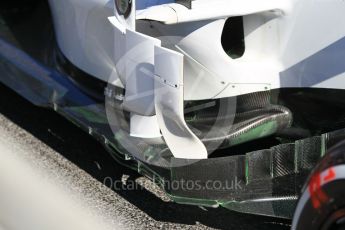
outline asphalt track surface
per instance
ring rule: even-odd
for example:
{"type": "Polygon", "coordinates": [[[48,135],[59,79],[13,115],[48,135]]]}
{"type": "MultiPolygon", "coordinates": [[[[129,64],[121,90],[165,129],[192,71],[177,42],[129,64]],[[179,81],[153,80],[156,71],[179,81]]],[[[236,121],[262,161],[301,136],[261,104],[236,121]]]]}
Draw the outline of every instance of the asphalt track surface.
{"type": "Polygon", "coordinates": [[[237,229],[290,229],[291,221],[281,219],[243,214],[229,211],[223,208],[213,209],[206,209],[193,206],[181,205],[171,202],[158,187],[145,178],[133,171],[116,163],[108,154],[99,143],[65,119],[52,111],[36,107],[31,104],[0,83],[0,136],[6,137],[11,144],[22,150],[17,155],[24,160],[25,164],[40,170],[50,182],[58,184],[75,197],[82,201],[85,209],[95,212],[113,229],[237,229]],[[112,187],[110,181],[114,182],[112,187]]]}

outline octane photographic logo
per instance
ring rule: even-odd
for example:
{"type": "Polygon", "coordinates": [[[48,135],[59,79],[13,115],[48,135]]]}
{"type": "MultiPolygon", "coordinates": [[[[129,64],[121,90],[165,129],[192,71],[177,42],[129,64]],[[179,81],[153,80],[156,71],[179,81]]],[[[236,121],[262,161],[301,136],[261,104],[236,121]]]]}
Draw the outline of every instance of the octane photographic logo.
{"type": "MultiPolygon", "coordinates": [[[[198,160],[186,160],[190,154],[189,150],[184,154],[186,159],[177,159],[173,157],[173,153],[166,143],[162,131],[157,137],[145,138],[131,135],[131,115],[134,114],[124,107],[125,102],[129,102],[142,101],[143,98],[151,98],[150,103],[146,107],[148,111],[155,110],[155,95],[164,95],[165,100],[175,100],[169,97],[170,92],[165,92],[166,88],[154,88],[154,83],[151,89],[135,94],[114,86],[119,81],[126,86],[126,76],[132,76],[151,75],[153,82],[159,80],[153,73],[156,66],[148,63],[139,64],[125,69],[125,77],[120,74],[122,68],[132,62],[127,58],[137,54],[144,49],[140,43],[125,52],[115,65],[120,67],[109,79],[107,87],[105,91],[105,104],[107,119],[113,134],[114,139],[111,140],[115,146],[116,150],[126,155],[126,159],[135,159],[155,166],[164,167],[180,167],[196,163],[198,160]]],[[[220,136],[225,137],[231,132],[236,112],[236,97],[223,99],[213,99],[198,101],[184,101],[184,117],[189,129],[202,141],[206,148],[209,155],[219,149],[222,145],[225,139],[219,138],[220,136]]],[[[189,84],[188,88],[184,84],[184,94],[196,91],[199,83],[207,76],[208,72],[200,68],[194,78],[193,84],[189,84]]],[[[183,37],[167,36],[157,38],[162,42],[164,47],[174,47],[183,37]]],[[[173,119],[177,115],[170,109],[162,109],[164,117],[173,119]]],[[[135,82],[131,81],[131,83],[139,87],[142,83],[137,77],[135,82]]],[[[184,74],[184,79],[191,77],[184,74]]],[[[189,62],[184,57],[184,63],[189,62]]],[[[151,57],[154,60],[160,57],[151,57]]],[[[180,126],[177,122],[175,126],[180,126]]],[[[159,127],[157,119],[157,126],[159,127]]]]}

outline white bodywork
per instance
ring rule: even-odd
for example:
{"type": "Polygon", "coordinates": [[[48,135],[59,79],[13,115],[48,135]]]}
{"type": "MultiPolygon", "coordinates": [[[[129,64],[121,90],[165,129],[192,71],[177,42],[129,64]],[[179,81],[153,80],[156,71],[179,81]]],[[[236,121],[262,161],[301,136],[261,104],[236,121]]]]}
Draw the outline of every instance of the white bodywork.
{"type": "Polygon", "coordinates": [[[231,16],[240,16],[273,10],[287,10],[291,1],[285,0],[263,0],[259,2],[255,0],[244,0],[240,1],[236,0],[198,0],[193,2],[192,3],[192,9],[189,9],[182,5],[175,3],[159,4],[143,9],[137,10],[136,18],[142,20],[152,20],[161,22],[165,24],[173,24],[197,21],[227,18],[231,16]]]}
{"type": "MultiPolygon", "coordinates": [[[[64,55],[75,65],[84,71],[99,79],[117,86],[126,88],[124,107],[137,116],[142,116],[143,122],[147,119],[157,119],[158,125],[166,142],[176,157],[185,158],[206,158],[207,154],[204,146],[188,128],[183,119],[183,101],[188,100],[198,100],[229,97],[277,88],[294,87],[312,87],[345,89],[345,71],[329,71],[325,60],[330,62],[328,50],[335,51],[345,34],[345,3],[340,0],[192,0],[192,10],[171,0],[141,0],[133,1],[133,9],[127,19],[118,14],[113,0],[49,0],[53,15],[58,44],[64,55]],[[233,59],[227,55],[221,43],[221,38],[226,20],[233,16],[243,16],[245,45],[245,53],[241,58],[233,59]],[[178,134],[173,134],[171,125],[164,122],[165,111],[161,111],[167,106],[181,130],[181,136],[186,137],[183,142],[178,134]],[[165,47],[164,51],[171,61],[182,57],[183,63],[174,63],[175,71],[157,58],[157,52],[161,52],[161,47],[165,47]],[[171,100],[156,91],[163,87],[170,93],[171,100]],[[187,146],[191,146],[188,151],[196,154],[182,154],[181,149],[186,152],[187,146]],[[312,72],[314,68],[322,68],[323,73],[312,72]],[[138,66],[145,64],[152,66],[142,69],[138,66]],[[172,100],[174,104],[166,104],[172,100]]],[[[157,130],[147,130],[148,136],[159,136],[157,130]]]]}

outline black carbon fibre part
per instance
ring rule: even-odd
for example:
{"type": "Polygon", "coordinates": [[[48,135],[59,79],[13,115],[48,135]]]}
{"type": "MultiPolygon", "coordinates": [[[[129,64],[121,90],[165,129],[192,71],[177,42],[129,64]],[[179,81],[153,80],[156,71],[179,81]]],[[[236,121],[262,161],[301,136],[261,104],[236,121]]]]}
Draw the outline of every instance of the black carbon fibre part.
{"type": "MultiPolygon", "coordinates": [[[[183,162],[186,166],[182,167],[172,168],[171,172],[170,182],[180,182],[197,181],[201,186],[195,189],[188,189],[188,187],[181,187],[174,189],[169,188],[168,192],[175,196],[180,197],[193,197],[197,199],[209,199],[211,198],[221,200],[233,199],[238,201],[256,199],[262,199],[266,197],[297,197],[309,173],[315,166],[322,157],[328,142],[333,142],[327,136],[335,137],[344,135],[345,130],[340,130],[334,132],[297,141],[295,143],[278,145],[269,149],[251,152],[244,155],[210,159],[195,162],[189,161],[183,162]],[[216,182],[220,185],[224,185],[217,188],[214,187],[210,188],[206,185],[211,181],[216,182]],[[240,183],[241,189],[235,186],[236,181],[240,183]],[[321,145],[323,141],[327,144],[325,146],[321,145]]],[[[179,165],[185,160],[178,159],[174,159],[173,164],[179,165]]]]}

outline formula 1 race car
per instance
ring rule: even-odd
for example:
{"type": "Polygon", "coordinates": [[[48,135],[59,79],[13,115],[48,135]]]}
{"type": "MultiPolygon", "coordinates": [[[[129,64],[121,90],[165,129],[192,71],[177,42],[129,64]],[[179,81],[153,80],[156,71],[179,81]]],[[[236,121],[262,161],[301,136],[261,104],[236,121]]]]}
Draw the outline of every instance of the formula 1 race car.
{"type": "Polygon", "coordinates": [[[345,225],[345,198],[341,195],[345,187],[345,144],[341,143],[345,138],[345,3],[340,0],[150,0],[24,0],[19,2],[3,1],[0,5],[0,68],[2,73],[0,81],[36,105],[53,109],[86,131],[100,142],[116,160],[151,178],[176,202],[211,207],[222,207],[241,212],[289,218],[294,216],[293,229],[339,229],[345,225]]]}

